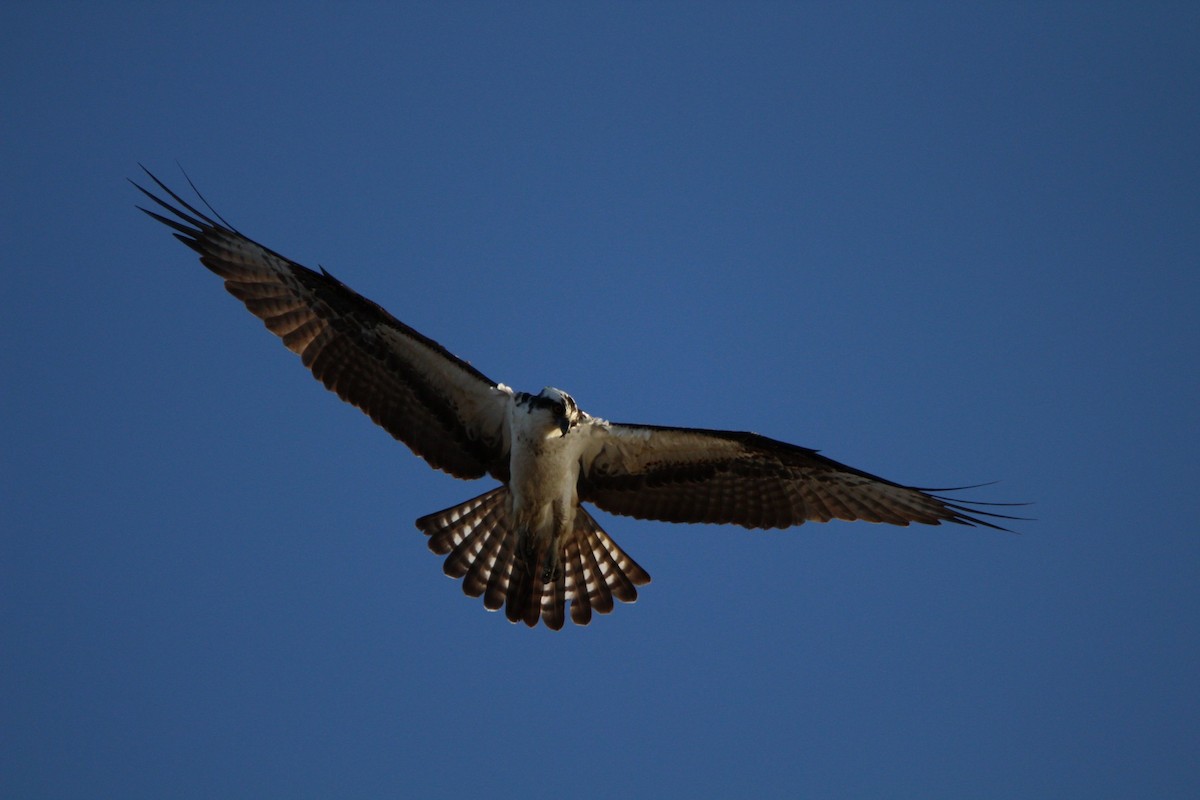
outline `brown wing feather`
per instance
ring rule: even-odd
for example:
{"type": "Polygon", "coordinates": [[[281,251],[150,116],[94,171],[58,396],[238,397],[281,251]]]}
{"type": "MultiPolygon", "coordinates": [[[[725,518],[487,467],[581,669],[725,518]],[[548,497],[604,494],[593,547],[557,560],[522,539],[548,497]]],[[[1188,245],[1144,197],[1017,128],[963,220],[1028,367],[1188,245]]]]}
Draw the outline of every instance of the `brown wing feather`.
{"type": "Polygon", "coordinates": [[[461,478],[478,478],[489,472],[502,480],[508,479],[505,438],[506,404],[496,383],[439,345],[403,323],[323,270],[317,273],[270,250],[189,205],[148,171],[150,178],[179,205],[170,203],[134,183],[146,196],[175,217],[170,218],[143,208],[144,212],[178,232],[175,237],[200,254],[201,264],[225,280],[225,287],[293,351],[318,380],[344,400],[363,410],[370,418],[435,467],[461,478]]]}
{"type": "Polygon", "coordinates": [[[809,521],[860,520],[897,524],[949,522],[1003,529],[981,517],[1012,519],[940,497],[920,488],[901,485],[826,458],[815,451],[749,433],[637,425],[613,424],[596,429],[594,445],[586,456],[579,486],[579,498],[612,513],[671,522],[737,524],[749,528],[785,528],[809,521]]]}

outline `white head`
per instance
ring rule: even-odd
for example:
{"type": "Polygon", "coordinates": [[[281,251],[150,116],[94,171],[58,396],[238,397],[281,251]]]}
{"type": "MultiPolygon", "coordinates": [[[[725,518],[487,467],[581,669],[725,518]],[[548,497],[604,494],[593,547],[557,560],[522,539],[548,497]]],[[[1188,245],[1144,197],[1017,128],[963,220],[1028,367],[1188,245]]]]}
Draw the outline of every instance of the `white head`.
{"type": "Polygon", "coordinates": [[[583,417],[572,397],[566,393],[554,387],[545,387],[537,396],[531,398],[532,404],[549,412],[562,435],[566,435],[570,428],[578,423],[583,417]]]}

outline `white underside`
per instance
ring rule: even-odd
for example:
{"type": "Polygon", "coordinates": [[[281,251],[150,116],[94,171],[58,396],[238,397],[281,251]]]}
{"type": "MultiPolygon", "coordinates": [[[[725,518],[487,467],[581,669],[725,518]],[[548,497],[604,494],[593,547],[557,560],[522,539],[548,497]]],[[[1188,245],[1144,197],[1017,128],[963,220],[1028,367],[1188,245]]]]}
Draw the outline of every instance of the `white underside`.
{"type": "Polygon", "coordinates": [[[512,439],[510,455],[510,488],[513,518],[518,529],[545,543],[573,531],[575,512],[578,505],[577,488],[581,458],[587,439],[587,423],[574,427],[564,436],[549,412],[539,409],[530,411],[513,403],[510,420],[512,439]]]}

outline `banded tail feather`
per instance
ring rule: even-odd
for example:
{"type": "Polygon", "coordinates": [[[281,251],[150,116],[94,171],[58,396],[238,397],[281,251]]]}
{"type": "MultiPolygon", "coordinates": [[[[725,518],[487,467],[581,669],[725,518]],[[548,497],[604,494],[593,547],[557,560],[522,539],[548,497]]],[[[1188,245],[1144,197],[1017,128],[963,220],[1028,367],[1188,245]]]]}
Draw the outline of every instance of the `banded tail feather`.
{"type": "Polygon", "coordinates": [[[605,614],[614,610],[613,598],[632,604],[637,598],[637,586],[648,584],[651,577],[611,539],[584,507],[577,507],[573,534],[523,551],[518,531],[512,523],[509,490],[502,486],[455,506],[417,519],[416,526],[429,537],[428,546],[434,553],[446,556],[442,569],[449,577],[462,579],[463,593],[473,597],[483,596],[485,608],[494,611],[504,607],[507,619],[534,627],[540,619],[549,628],[558,630],[564,625],[568,602],[572,621],[578,625],[589,625],[593,612],[605,614]],[[548,548],[558,546],[557,560],[548,548]],[[557,569],[546,568],[557,561],[557,569]]]}

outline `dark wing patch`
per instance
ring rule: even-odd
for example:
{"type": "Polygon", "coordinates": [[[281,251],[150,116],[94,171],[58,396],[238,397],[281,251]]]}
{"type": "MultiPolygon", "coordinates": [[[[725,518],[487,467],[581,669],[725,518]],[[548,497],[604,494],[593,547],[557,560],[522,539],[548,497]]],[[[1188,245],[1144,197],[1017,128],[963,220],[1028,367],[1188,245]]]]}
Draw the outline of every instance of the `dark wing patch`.
{"type": "Polygon", "coordinates": [[[593,429],[593,444],[585,455],[578,496],[611,513],[671,522],[736,524],[749,528],[784,528],[810,521],[861,520],[899,525],[952,523],[1005,529],[980,517],[1016,519],[973,507],[981,504],[957,503],[919,488],[901,485],[823,457],[815,451],[749,433],[621,424],[612,424],[593,429]]]}
{"type": "Polygon", "coordinates": [[[171,204],[135,183],[136,187],[174,218],[142,208],[145,213],[176,231],[175,237],[200,254],[200,263],[225,280],[225,287],[290,348],[325,386],[356,407],[433,466],[461,478],[478,478],[489,472],[502,480],[507,480],[506,436],[508,392],[437,343],[392,317],[386,310],[355,292],[324,270],[315,272],[247,238],[222,221],[215,220],[190,205],[147,171],[150,179],[178,205],[171,204]]]}

